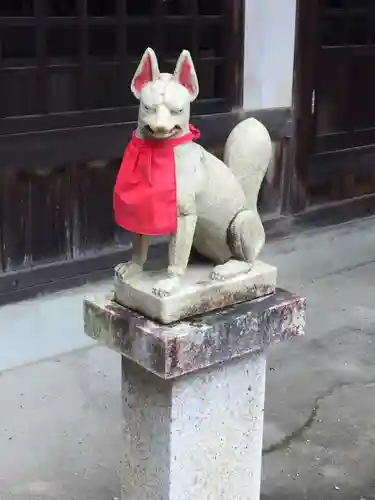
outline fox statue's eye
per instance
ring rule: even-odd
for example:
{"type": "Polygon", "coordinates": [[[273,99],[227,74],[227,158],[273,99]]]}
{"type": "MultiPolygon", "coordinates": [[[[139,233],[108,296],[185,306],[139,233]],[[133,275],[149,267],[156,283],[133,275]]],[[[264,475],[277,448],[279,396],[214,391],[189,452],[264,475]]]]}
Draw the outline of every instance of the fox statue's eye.
{"type": "Polygon", "coordinates": [[[183,113],[183,109],[177,109],[176,111],[176,109],[172,111],[172,114],[175,115],[179,115],[183,113]]]}

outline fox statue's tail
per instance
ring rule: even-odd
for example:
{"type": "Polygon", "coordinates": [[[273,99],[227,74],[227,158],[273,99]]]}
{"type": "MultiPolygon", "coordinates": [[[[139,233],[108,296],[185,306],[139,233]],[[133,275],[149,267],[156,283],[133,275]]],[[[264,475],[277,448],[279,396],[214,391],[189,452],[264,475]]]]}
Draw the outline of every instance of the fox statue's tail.
{"type": "Polygon", "coordinates": [[[241,122],[233,129],[228,138],[225,146],[224,157],[224,162],[233,172],[241,184],[246,196],[248,209],[256,210],[257,202],[259,191],[272,157],[272,145],[269,133],[265,127],[257,120],[252,117],[241,122]]]}

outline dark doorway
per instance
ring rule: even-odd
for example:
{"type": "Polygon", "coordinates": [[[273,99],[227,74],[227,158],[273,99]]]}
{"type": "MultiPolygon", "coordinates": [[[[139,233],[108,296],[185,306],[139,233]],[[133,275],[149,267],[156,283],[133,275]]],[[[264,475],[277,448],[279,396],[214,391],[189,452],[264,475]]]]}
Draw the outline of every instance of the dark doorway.
{"type": "Polygon", "coordinates": [[[374,0],[314,0],[307,2],[301,0],[299,4],[295,95],[296,174],[293,209],[299,211],[312,206],[371,194],[375,192],[375,5],[374,0]]]}

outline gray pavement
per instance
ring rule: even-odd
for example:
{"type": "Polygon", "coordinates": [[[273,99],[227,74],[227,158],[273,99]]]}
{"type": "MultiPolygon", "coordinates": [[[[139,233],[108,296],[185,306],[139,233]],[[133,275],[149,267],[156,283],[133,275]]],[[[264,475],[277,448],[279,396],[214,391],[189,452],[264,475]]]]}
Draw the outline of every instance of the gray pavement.
{"type": "MultiPolygon", "coordinates": [[[[278,265],[281,286],[308,296],[308,325],[306,337],[274,347],[269,354],[263,476],[263,500],[375,500],[375,316],[375,219],[365,219],[340,226],[312,232],[269,243],[262,256],[264,260],[278,265]]],[[[81,305],[83,295],[106,291],[110,284],[102,283],[2,308],[0,312],[0,500],[112,500],[120,496],[119,470],[121,465],[120,362],[117,355],[92,343],[82,332],[81,305]]]]}

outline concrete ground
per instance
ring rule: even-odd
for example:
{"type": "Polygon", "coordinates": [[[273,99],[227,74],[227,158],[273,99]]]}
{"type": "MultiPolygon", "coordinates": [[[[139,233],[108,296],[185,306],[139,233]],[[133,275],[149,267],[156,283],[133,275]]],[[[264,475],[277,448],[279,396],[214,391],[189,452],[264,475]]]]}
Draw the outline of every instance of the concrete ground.
{"type": "MultiPolygon", "coordinates": [[[[269,243],[262,258],[279,266],[279,285],[308,296],[308,324],[306,337],[274,347],[269,354],[263,477],[263,500],[375,500],[375,219],[366,219],[269,243]]],[[[107,290],[110,284],[104,283],[1,308],[0,313],[0,500],[113,500],[120,496],[119,471],[121,464],[120,362],[117,355],[104,348],[98,347],[83,335],[81,312],[82,297],[89,293],[107,290]]]]}

